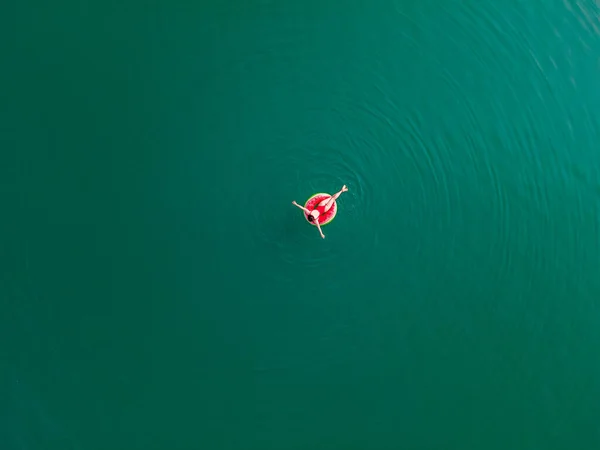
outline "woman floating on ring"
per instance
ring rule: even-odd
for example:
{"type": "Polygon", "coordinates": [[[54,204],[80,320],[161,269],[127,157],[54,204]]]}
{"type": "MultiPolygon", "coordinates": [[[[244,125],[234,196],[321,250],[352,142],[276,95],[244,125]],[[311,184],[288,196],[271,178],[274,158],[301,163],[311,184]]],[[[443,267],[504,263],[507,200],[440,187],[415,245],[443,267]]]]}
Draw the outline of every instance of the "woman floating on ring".
{"type": "MultiPolygon", "coordinates": [[[[306,217],[309,222],[316,225],[322,238],[326,238],[322,231],[320,225],[327,223],[332,220],[335,214],[335,210],[333,215],[327,214],[330,210],[332,206],[334,206],[337,199],[343,192],[347,192],[348,189],[345,184],[340,191],[333,196],[326,194],[318,194],[310,198],[321,197],[324,197],[318,204],[314,205],[314,209],[311,210],[304,207],[293,201],[292,204],[303,210],[306,214],[306,217]],[[331,217],[323,219],[327,215],[331,217]]],[[[307,203],[308,204],[310,203],[310,199],[307,203]]]]}

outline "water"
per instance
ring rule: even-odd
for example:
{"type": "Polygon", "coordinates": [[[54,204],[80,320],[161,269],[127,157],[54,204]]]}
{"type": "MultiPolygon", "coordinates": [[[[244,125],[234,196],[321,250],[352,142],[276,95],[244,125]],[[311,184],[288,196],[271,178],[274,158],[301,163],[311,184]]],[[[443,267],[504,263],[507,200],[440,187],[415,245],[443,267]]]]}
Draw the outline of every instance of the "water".
{"type": "Polygon", "coordinates": [[[25,2],[3,7],[3,42],[0,175],[4,204],[1,226],[0,293],[0,442],[2,449],[482,449],[596,449],[600,447],[599,267],[600,125],[600,8],[592,0],[470,1],[279,2],[264,1],[203,4],[65,3],[58,7],[25,2]],[[336,192],[344,183],[351,189],[340,198],[337,218],[324,228],[324,241],[290,202],[303,203],[313,192],[336,192]]]}

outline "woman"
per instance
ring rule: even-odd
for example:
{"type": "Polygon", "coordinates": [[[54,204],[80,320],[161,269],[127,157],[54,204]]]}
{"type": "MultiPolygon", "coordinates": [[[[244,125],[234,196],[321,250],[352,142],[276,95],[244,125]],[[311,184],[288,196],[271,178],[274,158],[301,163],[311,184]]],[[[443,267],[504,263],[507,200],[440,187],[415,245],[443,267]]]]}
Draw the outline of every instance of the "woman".
{"type": "Polygon", "coordinates": [[[322,232],[318,219],[318,217],[328,211],[332,207],[334,203],[341,194],[341,193],[349,191],[345,184],[340,191],[333,196],[326,198],[316,205],[316,209],[311,211],[304,207],[294,201],[291,203],[304,211],[308,214],[307,218],[309,222],[314,223],[317,227],[322,238],[325,238],[325,236],[322,232]]]}

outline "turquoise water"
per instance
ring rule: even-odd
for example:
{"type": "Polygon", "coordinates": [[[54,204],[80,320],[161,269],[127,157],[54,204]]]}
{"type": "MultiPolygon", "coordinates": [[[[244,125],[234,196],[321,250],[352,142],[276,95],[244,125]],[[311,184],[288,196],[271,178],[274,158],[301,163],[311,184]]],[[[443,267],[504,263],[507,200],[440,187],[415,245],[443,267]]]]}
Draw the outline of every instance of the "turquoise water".
{"type": "Polygon", "coordinates": [[[600,87],[600,8],[593,0],[467,1],[278,2],[254,0],[191,6],[178,2],[157,6],[144,3],[17,3],[2,7],[3,69],[0,73],[0,177],[4,202],[0,230],[0,448],[5,449],[483,449],[600,449],[600,244],[600,87]],[[336,192],[346,183],[350,190],[339,198],[337,218],[324,228],[324,241],[294,206],[317,192],[336,192]]]}

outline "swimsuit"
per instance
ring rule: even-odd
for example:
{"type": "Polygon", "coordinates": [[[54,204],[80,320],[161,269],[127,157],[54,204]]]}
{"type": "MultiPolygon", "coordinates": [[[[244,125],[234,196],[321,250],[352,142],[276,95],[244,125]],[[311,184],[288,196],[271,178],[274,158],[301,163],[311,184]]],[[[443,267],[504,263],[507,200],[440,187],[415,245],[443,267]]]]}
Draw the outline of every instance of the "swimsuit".
{"type": "MultiPolygon", "coordinates": [[[[327,204],[326,202],[324,205],[320,206],[317,203],[315,210],[317,210],[319,213],[319,217],[325,213],[325,208],[327,204]]],[[[332,197],[330,197],[326,200],[330,201],[328,200],[332,197]]]]}
{"type": "Polygon", "coordinates": [[[319,212],[319,216],[323,214],[324,214],[325,205],[321,206],[318,206],[314,209],[319,212]]]}

